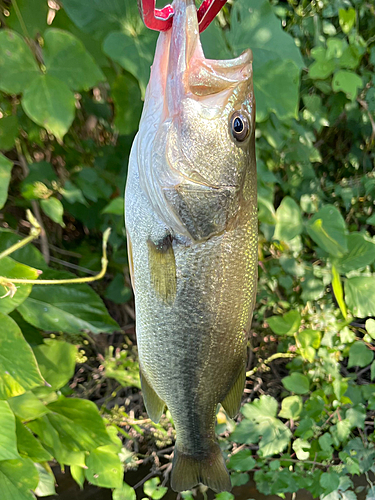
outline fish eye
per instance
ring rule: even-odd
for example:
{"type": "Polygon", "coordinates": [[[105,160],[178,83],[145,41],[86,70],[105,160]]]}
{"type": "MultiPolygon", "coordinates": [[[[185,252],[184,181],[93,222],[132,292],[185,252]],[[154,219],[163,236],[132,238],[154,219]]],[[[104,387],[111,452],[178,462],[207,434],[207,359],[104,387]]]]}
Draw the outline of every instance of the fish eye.
{"type": "Polygon", "coordinates": [[[237,111],[232,114],[230,121],[230,130],[233,138],[238,142],[242,142],[246,140],[249,134],[250,128],[249,121],[246,115],[240,111],[237,111]]]}

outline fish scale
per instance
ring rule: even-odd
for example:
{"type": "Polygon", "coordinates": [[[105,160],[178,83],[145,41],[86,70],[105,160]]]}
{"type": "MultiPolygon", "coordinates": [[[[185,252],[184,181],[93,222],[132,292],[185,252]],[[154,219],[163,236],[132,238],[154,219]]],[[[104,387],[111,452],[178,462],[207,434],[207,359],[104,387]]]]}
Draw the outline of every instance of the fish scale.
{"type": "Polygon", "coordinates": [[[205,59],[199,40],[196,9],[192,0],[175,0],[173,28],[159,37],[139,130],[132,148],[125,198],[125,212],[130,264],[135,297],[137,338],[143,396],[150,418],[158,422],[166,404],[172,416],[177,434],[171,481],[172,488],[178,491],[190,489],[201,481],[216,491],[230,490],[230,480],[215,434],[216,407],[220,402],[231,418],[238,412],[245,380],[247,341],[255,299],[257,274],[257,222],[255,141],[254,130],[255,114],[250,51],[231,61],[214,61],[205,59]],[[248,135],[236,137],[232,124],[234,116],[240,116],[244,127],[248,126],[248,135]]]}

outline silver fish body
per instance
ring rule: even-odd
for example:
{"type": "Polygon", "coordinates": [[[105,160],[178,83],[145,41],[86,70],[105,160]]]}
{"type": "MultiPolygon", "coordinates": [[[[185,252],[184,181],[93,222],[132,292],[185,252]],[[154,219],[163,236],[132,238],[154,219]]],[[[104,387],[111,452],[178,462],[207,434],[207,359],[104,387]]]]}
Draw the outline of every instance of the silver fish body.
{"type": "Polygon", "coordinates": [[[238,58],[230,61],[214,61],[205,59],[200,43],[194,0],[175,0],[173,28],[159,37],[139,130],[132,147],[125,198],[126,227],[128,234],[129,259],[135,295],[137,334],[142,387],[146,408],[151,419],[158,422],[166,404],[174,420],[177,436],[171,483],[176,492],[190,489],[201,481],[216,491],[230,490],[230,480],[215,434],[215,414],[219,402],[233,418],[239,408],[245,380],[247,341],[255,299],[257,274],[257,218],[255,141],[254,137],[255,107],[252,82],[251,52],[247,51],[238,58]]]}

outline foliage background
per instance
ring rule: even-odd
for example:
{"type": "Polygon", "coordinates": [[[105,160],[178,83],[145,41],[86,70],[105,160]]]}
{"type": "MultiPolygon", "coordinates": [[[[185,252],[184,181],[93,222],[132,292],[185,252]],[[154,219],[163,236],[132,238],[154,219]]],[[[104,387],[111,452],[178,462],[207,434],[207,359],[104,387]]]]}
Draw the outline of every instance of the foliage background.
{"type": "MultiPolygon", "coordinates": [[[[101,265],[101,233],[111,225],[109,269],[104,280],[93,284],[41,286],[18,285],[17,293],[0,299],[0,491],[15,500],[26,500],[54,493],[53,463],[69,468],[80,487],[86,481],[113,490],[113,500],[135,499],[135,490],[126,483],[128,471],[149,463],[155,477],[145,477],[137,487],[137,494],[157,499],[165,495],[174,433],[168,412],[159,425],[152,424],[145,415],[139,391],[132,296],[129,284],[123,214],[123,196],[130,148],[137,128],[157,35],[143,27],[134,0],[0,0],[0,64],[0,255],[1,295],[8,294],[11,278],[56,279],[95,274],[101,265]],[[3,252],[29,233],[26,209],[30,209],[42,227],[41,239],[4,257],[3,252]]],[[[375,134],[375,8],[367,0],[300,1],[237,0],[227,5],[217,20],[201,37],[208,58],[230,57],[251,46],[254,54],[254,80],[257,103],[257,142],[260,237],[258,301],[249,344],[249,369],[243,409],[236,423],[219,411],[217,429],[235,487],[247,484],[252,470],[259,492],[282,495],[305,488],[316,498],[354,500],[358,493],[370,500],[375,497],[371,474],[374,460],[375,362],[375,257],[374,156],[375,134]],[[352,476],[364,474],[369,484],[366,492],[353,488],[352,476]]],[[[232,494],[219,494],[220,500],[230,500],[232,494]]]]}

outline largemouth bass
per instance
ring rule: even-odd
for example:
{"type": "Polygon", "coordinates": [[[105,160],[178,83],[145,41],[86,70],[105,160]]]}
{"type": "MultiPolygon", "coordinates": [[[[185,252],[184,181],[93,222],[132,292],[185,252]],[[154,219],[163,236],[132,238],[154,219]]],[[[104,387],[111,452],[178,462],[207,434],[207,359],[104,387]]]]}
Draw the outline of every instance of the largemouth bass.
{"type": "Polygon", "coordinates": [[[125,196],[129,262],[135,296],[137,337],[142,389],[146,410],[153,421],[158,422],[166,405],[170,410],[177,434],[170,485],[176,492],[190,489],[201,482],[216,491],[231,490],[231,483],[215,433],[216,406],[221,403],[229,416],[234,417],[239,409],[244,386],[247,351],[247,333],[250,327],[256,292],[257,268],[257,218],[255,141],[254,137],[255,111],[252,77],[252,55],[250,49],[234,60],[220,61],[206,59],[200,43],[194,0],[174,0],[173,28],[159,36],[139,129],[132,148],[125,196]]]}

